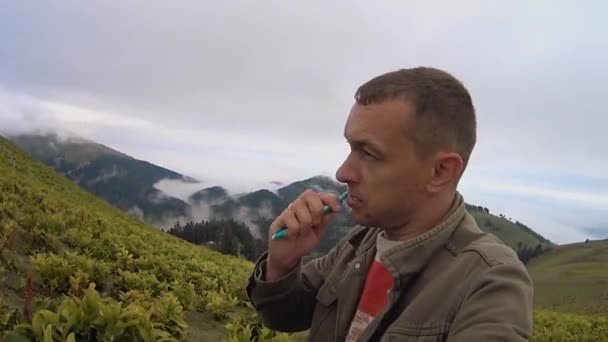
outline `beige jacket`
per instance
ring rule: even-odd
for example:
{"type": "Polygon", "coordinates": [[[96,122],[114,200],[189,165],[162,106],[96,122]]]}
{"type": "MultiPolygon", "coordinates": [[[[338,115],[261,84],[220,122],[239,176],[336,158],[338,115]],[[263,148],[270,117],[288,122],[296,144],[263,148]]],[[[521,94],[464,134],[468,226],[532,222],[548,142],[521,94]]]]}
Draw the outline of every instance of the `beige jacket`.
{"type": "MultiPolygon", "coordinates": [[[[395,284],[389,295],[389,305],[371,323],[360,337],[360,341],[526,341],[532,332],[533,310],[533,286],[526,269],[513,250],[491,235],[480,230],[472,216],[466,212],[463,197],[459,193],[454,205],[445,221],[423,235],[388,250],[381,259],[389,268],[395,284]]],[[[355,227],[325,256],[303,264],[275,284],[264,281],[266,252],[259,259],[246,287],[249,298],[268,327],[277,331],[293,332],[309,329],[309,341],[344,341],[357,307],[368,268],[375,257],[378,229],[367,227],[355,227]]]]}

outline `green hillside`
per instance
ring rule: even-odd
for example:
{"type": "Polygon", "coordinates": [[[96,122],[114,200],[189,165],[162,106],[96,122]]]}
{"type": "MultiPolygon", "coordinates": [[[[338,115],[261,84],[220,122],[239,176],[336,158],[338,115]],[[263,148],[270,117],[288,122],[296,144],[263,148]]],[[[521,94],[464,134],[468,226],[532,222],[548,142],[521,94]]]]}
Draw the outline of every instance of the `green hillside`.
{"type": "MultiPolygon", "coordinates": [[[[98,340],[139,341],[250,341],[252,333],[265,335],[260,341],[289,341],[289,335],[275,333],[263,328],[246,300],[244,288],[252,263],[195,246],[149,226],[80,188],[0,137],[0,268],[0,337],[9,341],[93,341],[98,340]]],[[[530,341],[550,341],[573,340],[598,341],[608,335],[608,319],[602,316],[584,316],[543,311],[535,311],[535,333],[530,341]]],[[[601,275],[602,271],[590,265],[606,259],[601,244],[596,248],[583,247],[587,254],[573,254],[566,248],[554,251],[561,261],[548,255],[534,261],[536,268],[560,267],[557,263],[580,263],[589,267],[572,269],[569,274],[580,278],[601,275]]],[[[575,284],[560,287],[566,292],[587,290],[575,284]]],[[[547,283],[539,282],[539,293],[552,286],[547,277],[547,283]]],[[[553,286],[563,283],[563,279],[553,280],[553,286]]],[[[533,270],[533,277],[538,280],[541,274],[533,270]]],[[[305,338],[305,332],[296,335],[305,338]]]]}
{"type": "Polygon", "coordinates": [[[195,246],[149,226],[88,193],[0,137],[0,260],[0,335],[27,336],[26,340],[42,340],[43,336],[52,335],[55,341],[74,340],[99,340],[112,337],[119,340],[157,340],[163,336],[186,341],[226,340],[228,336],[227,323],[231,323],[232,335],[243,333],[246,322],[260,328],[250,308],[245,305],[244,285],[253,264],[249,262],[195,246]]]}
{"type": "Polygon", "coordinates": [[[72,167],[84,164],[104,155],[111,155],[129,159],[130,157],[120,152],[103,145],[87,140],[80,138],[70,138],[62,139],[56,134],[37,135],[35,134],[22,134],[18,135],[10,136],[10,140],[22,149],[34,155],[37,159],[42,160],[45,164],[64,163],[72,167]]]}
{"type": "Polygon", "coordinates": [[[475,219],[482,230],[493,234],[506,244],[514,248],[521,246],[535,247],[536,245],[544,243],[506,219],[489,214],[472,212],[472,214],[475,219]]]}
{"type": "Polygon", "coordinates": [[[608,314],[608,241],[592,241],[588,243],[581,243],[559,246],[535,259],[530,262],[529,269],[535,285],[535,305],[540,308],[564,312],[599,314],[608,314]]]}
{"type": "Polygon", "coordinates": [[[493,214],[486,208],[467,204],[466,208],[472,215],[481,229],[494,235],[502,241],[516,250],[524,247],[533,248],[540,244],[544,246],[552,245],[550,241],[540,235],[525,225],[517,221],[514,222],[510,219],[501,215],[497,216],[493,214]]]}
{"type": "Polygon", "coordinates": [[[51,167],[88,191],[104,199],[115,206],[125,211],[129,211],[149,223],[158,223],[177,217],[189,215],[190,205],[182,200],[165,196],[162,192],[155,188],[154,184],[163,179],[173,179],[185,181],[193,180],[171,170],[137,159],[98,143],[80,138],[62,139],[55,134],[40,135],[32,134],[24,134],[7,137],[15,144],[45,164],[51,167]]]}

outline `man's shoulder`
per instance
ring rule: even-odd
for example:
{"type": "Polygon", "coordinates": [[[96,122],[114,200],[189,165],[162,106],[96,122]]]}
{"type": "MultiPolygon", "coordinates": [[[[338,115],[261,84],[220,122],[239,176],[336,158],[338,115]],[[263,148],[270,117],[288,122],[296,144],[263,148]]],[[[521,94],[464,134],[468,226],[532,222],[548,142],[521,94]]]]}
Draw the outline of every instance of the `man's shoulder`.
{"type": "Polygon", "coordinates": [[[458,259],[459,258],[470,260],[472,257],[487,267],[493,267],[504,264],[517,265],[523,266],[516,253],[511,247],[507,245],[492,234],[481,230],[471,215],[467,213],[463,221],[454,234],[448,246],[458,259]]]}

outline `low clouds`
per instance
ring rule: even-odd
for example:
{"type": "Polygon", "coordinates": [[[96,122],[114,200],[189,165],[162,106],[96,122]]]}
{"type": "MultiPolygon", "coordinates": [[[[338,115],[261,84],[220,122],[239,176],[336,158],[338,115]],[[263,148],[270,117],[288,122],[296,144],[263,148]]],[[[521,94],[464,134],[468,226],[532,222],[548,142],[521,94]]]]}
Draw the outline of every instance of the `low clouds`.
{"type": "MultiPolygon", "coordinates": [[[[286,139],[280,137],[263,135],[252,132],[244,134],[227,130],[210,130],[203,127],[181,128],[170,128],[155,122],[119,113],[98,111],[39,99],[14,93],[0,91],[0,96],[4,101],[4,107],[0,113],[0,132],[11,134],[26,132],[58,132],[64,137],[83,136],[139,159],[146,160],[202,181],[205,186],[220,185],[227,188],[233,193],[237,193],[272,187],[271,181],[291,182],[319,174],[331,174],[342,160],[347,146],[343,139],[321,138],[309,141],[301,137],[286,139]]],[[[171,189],[175,188],[171,182],[171,189]]]]}
{"type": "Polygon", "coordinates": [[[43,105],[36,99],[30,96],[12,93],[0,88],[0,132],[10,134],[15,134],[25,132],[36,132],[45,133],[59,130],[61,126],[43,105]]]}
{"type": "Polygon", "coordinates": [[[341,134],[357,86],[377,74],[403,67],[426,65],[444,68],[463,80],[471,92],[478,111],[479,141],[463,183],[463,192],[484,206],[518,210],[515,198],[536,203],[545,210],[541,219],[531,211],[516,217],[555,241],[566,242],[579,237],[582,226],[608,233],[607,214],[595,214],[598,207],[608,213],[608,155],[605,151],[608,106],[603,98],[608,77],[608,40],[603,17],[608,4],[578,5],[527,3],[426,3],[406,4],[400,1],[330,3],[319,1],[288,3],[277,1],[255,3],[238,1],[228,3],[188,1],[168,4],[143,2],[71,1],[56,3],[21,1],[5,4],[0,19],[0,131],[58,130],[77,133],[119,150],[207,182],[246,191],[275,180],[286,182],[321,174],[332,176],[348,151],[341,134]],[[491,192],[508,197],[509,201],[486,195],[491,192]],[[589,216],[593,223],[577,224],[589,216]],[[548,209],[560,205],[559,213],[548,209]],[[565,220],[559,215],[569,212],[565,220]]]}

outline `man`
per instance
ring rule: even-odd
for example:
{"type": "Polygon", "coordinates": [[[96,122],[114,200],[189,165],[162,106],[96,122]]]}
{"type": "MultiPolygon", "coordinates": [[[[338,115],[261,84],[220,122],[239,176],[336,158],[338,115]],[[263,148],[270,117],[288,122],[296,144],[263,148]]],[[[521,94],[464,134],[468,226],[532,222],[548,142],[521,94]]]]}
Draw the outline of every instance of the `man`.
{"type": "Polygon", "coordinates": [[[533,289],[528,273],[513,251],[491,235],[482,232],[464,206],[464,200],[457,187],[476,142],[476,124],[475,111],[469,93],[459,81],[445,71],[421,67],[385,73],[360,86],[345,126],[345,136],[352,150],[336,174],[338,180],[348,185],[349,194],[346,201],[357,224],[327,255],[304,264],[301,259],[318,245],[330,220],[341,208],[336,194],[305,191],[270,225],[269,237],[285,225],[288,229],[287,237],[277,240],[269,239],[267,252],[259,258],[247,287],[249,297],[268,328],[289,332],[309,329],[309,339],[313,341],[526,341],[531,334],[533,289]],[[335,213],[322,215],[323,205],[329,205],[335,213]]]}

